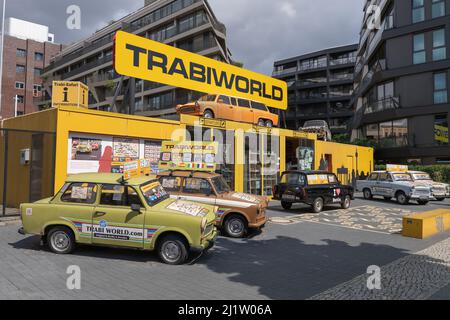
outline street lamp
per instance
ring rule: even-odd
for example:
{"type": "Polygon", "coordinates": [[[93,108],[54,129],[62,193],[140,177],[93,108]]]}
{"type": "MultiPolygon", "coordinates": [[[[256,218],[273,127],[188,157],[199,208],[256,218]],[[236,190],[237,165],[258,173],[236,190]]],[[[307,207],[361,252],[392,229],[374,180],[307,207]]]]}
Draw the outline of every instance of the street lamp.
{"type": "Polygon", "coordinates": [[[15,101],[14,106],[15,106],[14,111],[14,117],[17,117],[18,111],[18,96],[17,94],[13,97],[14,103],[15,101]]]}
{"type": "Polygon", "coordinates": [[[3,71],[3,62],[4,48],[4,44],[5,24],[5,20],[6,4],[6,0],[3,0],[2,20],[1,42],[0,53],[0,118],[2,118],[1,113],[2,115],[2,89],[3,71]]]}

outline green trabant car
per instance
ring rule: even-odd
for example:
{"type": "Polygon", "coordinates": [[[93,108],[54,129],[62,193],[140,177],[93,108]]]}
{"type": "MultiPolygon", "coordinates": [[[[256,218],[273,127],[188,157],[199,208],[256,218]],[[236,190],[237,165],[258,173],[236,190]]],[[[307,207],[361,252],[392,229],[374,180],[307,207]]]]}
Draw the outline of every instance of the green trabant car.
{"type": "Polygon", "coordinates": [[[215,224],[217,207],[185,201],[173,200],[153,176],[145,176],[124,180],[121,174],[82,174],[70,176],[60,191],[53,197],[29,204],[20,205],[23,227],[18,231],[23,234],[41,235],[43,240],[54,253],[61,254],[71,253],[77,243],[91,245],[102,245],[118,247],[125,247],[144,250],[156,250],[164,263],[175,265],[186,263],[190,250],[204,251],[211,248],[217,235],[215,224]]]}

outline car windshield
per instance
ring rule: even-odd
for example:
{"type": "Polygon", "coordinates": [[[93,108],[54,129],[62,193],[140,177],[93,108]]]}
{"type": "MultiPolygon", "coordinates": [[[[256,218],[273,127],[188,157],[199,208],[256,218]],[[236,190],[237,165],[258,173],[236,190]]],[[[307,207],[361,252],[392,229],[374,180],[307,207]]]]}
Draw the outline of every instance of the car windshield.
{"type": "Polygon", "coordinates": [[[169,195],[164,189],[161,185],[159,181],[151,181],[149,182],[140,186],[140,188],[148,205],[153,206],[169,198],[170,197],[169,195]]]}
{"type": "Polygon", "coordinates": [[[425,181],[427,181],[432,180],[431,176],[429,174],[425,173],[415,173],[413,174],[412,175],[414,180],[425,181]]]}
{"type": "Polygon", "coordinates": [[[412,181],[412,179],[410,175],[406,173],[396,173],[398,174],[393,174],[394,180],[397,181],[412,181]]]}
{"type": "Polygon", "coordinates": [[[281,183],[285,184],[294,185],[304,185],[305,183],[305,178],[303,174],[297,173],[287,173],[282,176],[281,183]]]}
{"type": "Polygon", "coordinates": [[[265,105],[261,103],[255,102],[252,101],[252,108],[258,110],[264,111],[268,111],[266,106],[265,105]]]}
{"type": "Polygon", "coordinates": [[[212,179],[212,181],[213,185],[216,190],[216,192],[220,194],[230,192],[231,190],[231,189],[225,180],[222,176],[218,176],[212,179]]]}
{"type": "Polygon", "coordinates": [[[200,101],[209,102],[214,102],[216,99],[216,95],[206,95],[208,96],[204,96],[200,98],[200,101]]]}

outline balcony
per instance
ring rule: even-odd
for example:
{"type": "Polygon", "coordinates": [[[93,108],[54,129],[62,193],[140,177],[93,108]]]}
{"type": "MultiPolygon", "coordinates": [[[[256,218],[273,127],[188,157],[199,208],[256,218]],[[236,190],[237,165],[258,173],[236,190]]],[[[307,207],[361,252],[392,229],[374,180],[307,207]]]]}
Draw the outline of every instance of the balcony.
{"type": "Polygon", "coordinates": [[[331,59],[330,62],[330,66],[334,66],[350,64],[355,64],[356,62],[356,57],[348,57],[344,58],[336,59],[331,59]]]}
{"type": "Polygon", "coordinates": [[[364,113],[365,115],[370,114],[381,112],[388,110],[392,110],[399,109],[400,107],[400,98],[398,97],[391,97],[385,99],[366,104],[364,107],[364,113]]]}
{"type": "Polygon", "coordinates": [[[325,85],[327,84],[327,78],[325,77],[321,78],[319,78],[303,79],[296,82],[296,85],[299,87],[303,86],[318,85],[322,84],[325,85]]]}
{"type": "Polygon", "coordinates": [[[354,75],[352,74],[333,74],[331,75],[330,76],[330,81],[353,81],[354,77],[354,75]]]}
{"type": "Polygon", "coordinates": [[[67,79],[74,76],[90,70],[94,68],[110,62],[112,62],[113,58],[111,54],[102,58],[80,66],[81,67],[72,70],[68,72],[63,75],[63,79],[67,79]]]}
{"type": "Polygon", "coordinates": [[[275,70],[273,73],[273,75],[274,77],[286,74],[293,73],[294,73],[298,71],[298,68],[296,67],[291,67],[293,68],[289,68],[281,70],[275,70]]]}
{"type": "Polygon", "coordinates": [[[322,68],[327,68],[327,60],[320,60],[322,61],[317,61],[309,63],[302,63],[299,68],[299,71],[304,71],[317,69],[322,68]]]}
{"type": "Polygon", "coordinates": [[[395,148],[404,147],[409,145],[408,137],[406,136],[390,136],[392,137],[381,138],[378,142],[377,144],[378,148],[395,148]]]}

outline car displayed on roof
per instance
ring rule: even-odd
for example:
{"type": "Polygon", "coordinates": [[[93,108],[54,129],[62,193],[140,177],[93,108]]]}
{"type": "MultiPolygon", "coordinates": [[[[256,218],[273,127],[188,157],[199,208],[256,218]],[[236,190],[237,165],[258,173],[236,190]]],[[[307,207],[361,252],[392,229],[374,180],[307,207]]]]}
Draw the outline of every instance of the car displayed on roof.
{"type": "Polygon", "coordinates": [[[428,173],[419,171],[408,171],[408,173],[411,177],[415,184],[421,186],[430,186],[431,188],[432,196],[438,201],[444,201],[445,199],[450,197],[450,185],[445,183],[441,183],[434,181],[428,173]]]}
{"type": "Polygon", "coordinates": [[[399,171],[377,171],[371,173],[366,180],[357,180],[356,187],[357,191],[363,193],[364,198],[368,200],[373,199],[374,196],[379,196],[384,197],[385,200],[390,200],[394,197],[400,205],[407,205],[411,200],[416,201],[421,205],[426,205],[430,200],[434,200],[431,190],[431,186],[427,185],[417,185],[412,178],[407,172],[399,171]]]}
{"type": "Polygon", "coordinates": [[[324,120],[309,120],[304,123],[303,127],[299,128],[299,130],[304,132],[317,134],[318,139],[320,140],[327,141],[331,141],[332,139],[332,134],[329,128],[328,123],[324,120]]]}
{"type": "Polygon", "coordinates": [[[338,204],[344,209],[348,209],[354,197],[354,192],[353,187],[341,184],[334,173],[319,171],[286,171],[281,176],[281,182],[273,188],[274,200],[280,200],[283,208],[287,210],[291,209],[292,205],[296,203],[302,203],[310,205],[315,213],[321,212],[326,205],[334,204],[338,204]]]}
{"type": "Polygon", "coordinates": [[[158,178],[162,185],[171,195],[175,199],[185,200],[218,206],[216,226],[223,231],[227,236],[235,238],[241,238],[246,236],[251,229],[259,229],[265,226],[268,219],[266,212],[268,205],[268,198],[243,193],[233,192],[223,177],[219,174],[207,172],[185,171],[180,171],[168,171],[159,173],[158,178]]]}
{"type": "Polygon", "coordinates": [[[21,204],[20,209],[23,227],[18,231],[23,234],[39,235],[54,253],[61,254],[71,253],[77,244],[114,246],[145,250],[156,250],[160,258],[164,263],[177,265],[185,263],[191,250],[204,251],[212,247],[217,233],[215,226],[216,214],[216,206],[202,204],[171,198],[154,176],[144,176],[124,180],[122,174],[81,174],[68,177],[63,187],[54,197],[27,204],[21,204]]]}
{"type": "Polygon", "coordinates": [[[278,126],[279,119],[278,115],[271,113],[266,105],[245,99],[223,95],[218,95],[212,94],[204,96],[197,101],[182,105],[178,105],[176,108],[178,114],[185,114],[208,118],[213,118],[248,123],[257,125],[263,127],[271,127],[278,126]]]}

